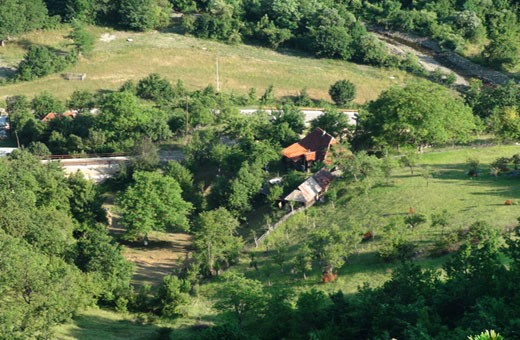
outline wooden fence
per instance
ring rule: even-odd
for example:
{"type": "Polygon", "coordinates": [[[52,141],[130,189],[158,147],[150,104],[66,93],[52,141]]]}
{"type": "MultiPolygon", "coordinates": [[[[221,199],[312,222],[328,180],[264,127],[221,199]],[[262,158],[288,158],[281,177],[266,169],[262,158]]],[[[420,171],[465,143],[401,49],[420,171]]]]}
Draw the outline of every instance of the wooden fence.
{"type": "Polygon", "coordinates": [[[313,203],[307,206],[303,206],[290,212],[286,214],[278,220],[279,221],[272,225],[269,225],[267,231],[258,238],[255,239],[255,247],[257,247],[261,245],[261,244],[267,237],[270,233],[275,231],[278,227],[290,217],[296,214],[305,210],[315,204],[313,203]]]}

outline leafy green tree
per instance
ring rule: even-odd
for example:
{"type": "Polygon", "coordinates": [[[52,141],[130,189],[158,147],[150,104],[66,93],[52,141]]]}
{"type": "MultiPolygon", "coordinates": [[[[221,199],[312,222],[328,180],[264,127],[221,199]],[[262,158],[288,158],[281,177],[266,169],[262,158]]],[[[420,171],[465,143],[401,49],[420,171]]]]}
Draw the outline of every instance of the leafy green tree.
{"type": "Polygon", "coordinates": [[[372,155],[368,155],[364,150],[355,154],[350,154],[345,157],[340,157],[336,158],[336,163],[345,171],[347,176],[352,176],[356,182],[363,179],[370,179],[378,174],[379,170],[379,165],[380,161],[377,157],[372,155]]]}
{"type": "Polygon", "coordinates": [[[92,225],[83,224],[81,228],[76,231],[79,237],[74,249],[74,262],[79,269],[94,276],[99,286],[100,292],[99,297],[102,302],[107,303],[114,303],[118,297],[126,295],[130,288],[130,281],[132,277],[133,267],[123,256],[121,246],[114,241],[108,234],[106,227],[100,224],[92,225]]]}
{"type": "Polygon", "coordinates": [[[269,191],[267,197],[267,201],[272,205],[273,205],[280,199],[284,192],[283,189],[283,187],[278,185],[272,185],[274,186],[270,186],[269,191]]]}
{"type": "Polygon", "coordinates": [[[168,117],[164,111],[157,109],[141,106],[136,96],[127,91],[112,93],[106,96],[101,103],[101,111],[96,120],[96,129],[101,130],[106,138],[108,146],[114,149],[127,151],[133,148],[136,142],[140,140],[144,137],[148,137],[153,141],[159,141],[172,135],[167,124],[168,117]]]}
{"type": "Polygon", "coordinates": [[[414,174],[414,169],[417,165],[418,160],[419,162],[419,157],[417,153],[413,151],[410,151],[405,154],[399,159],[399,163],[404,167],[408,167],[410,169],[412,177],[414,174]]]}
{"type": "Polygon", "coordinates": [[[348,118],[345,114],[334,109],[326,109],[324,113],[311,121],[311,129],[321,128],[323,130],[335,137],[341,137],[344,133],[345,130],[349,127],[349,123],[348,118]]]}
{"type": "Polygon", "coordinates": [[[422,82],[409,85],[403,88],[399,87],[394,87],[382,93],[378,99],[369,103],[368,110],[365,114],[360,115],[359,126],[371,139],[373,143],[382,146],[400,147],[406,145],[411,145],[421,148],[430,144],[467,141],[475,127],[473,115],[470,108],[446,89],[426,82],[422,82]]]}
{"type": "Polygon", "coordinates": [[[84,178],[83,174],[78,171],[67,178],[68,185],[72,192],[72,194],[69,199],[70,206],[70,210],[75,219],[81,223],[92,222],[92,221],[105,222],[106,220],[106,214],[102,207],[102,203],[103,201],[96,186],[90,181],[84,178]]]}
{"type": "Polygon", "coordinates": [[[67,101],[66,105],[69,109],[73,109],[81,111],[85,111],[94,108],[96,105],[96,101],[93,94],[87,91],[75,90],[71,95],[71,96],[67,101]]]}
{"type": "Polygon", "coordinates": [[[307,88],[302,88],[298,93],[294,101],[295,105],[302,107],[310,107],[314,104],[312,99],[311,98],[308,93],[307,88]]]}
{"type": "Polygon", "coordinates": [[[338,58],[345,60],[349,60],[352,55],[352,51],[350,48],[352,38],[347,28],[345,19],[340,15],[336,9],[328,8],[323,10],[321,15],[317,18],[317,22],[312,26],[310,28],[310,33],[309,35],[313,45],[313,49],[316,55],[320,57],[338,58]]]}
{"type": "Polygon", "coordinates": [[[444,233],[444,231],[446,227],[450,225],[450,220],[451,216],[448,210],[444,209],[441,213],[433,214],[431,216],[431,225],[432,227],[441,226],[441,237],[444,233]]]}
{"type": "Polygon", "coordinates": [[[64,112],[65,108],[64,104],[50,93],[45,91],[38,95],[33,98],[31,102],[32,109],[34,110],[34,114],[40,119],[49,113],[56,113],[60,114],[64,112]]]}
{"type": "Polygon", "coordinates": [[[497,11],[494,16],[490,19],[489,35],[491,42],[487,45],[483,54],[489,63],[504,69],[514,69],[520,62],[519,51],[520,53],[520,42],[519,44],[520,31],[518,27],[518,19],[516,13],[506,10],[504,11],[497,11]]]}
{"type": "Polygon", "coordinates": [[[73,41],[72,45],[73,45],[78,54],[88,55],[93,51],[95,39],[93,35],[86,30],[84,24],[78,20],[72,20],[71,24],[72,28],[71,33],[66,37],[73,41]]]}
{"type": "Polygon", "coordinates": [[[249,211],[252,208],[251,203],[252,198],[257,194],[258,194],[264,182],[264,172],[261,167],[257,162],[250,164],[248,162],[244,162],[241,167],[235,179],[232,180],[230,188],[231,191],[229,195],[228,205],[231,210],[239,214],[249,211]]]}
{"type": "Polygon", "coordinates": [[[50,150],[48,148],[44,143],[38,142],[33,142],[28,145],[27,150],[36,157],[42,158],[43,159],[48,158],[51,154],[50,150]]]}
{"type": "Polygon", "coordinates": [[[326,227],[322,226],[313,230],[309,236],[308,247],[312,250],[313,256],[323,264],[325,270],[333,273],[334,269],[342,267],[346,260],[351,254],[360,241],[360,239],[355,230],[351,228],[340,228],[337,224],[333,224],[326,227]]]}
{"type": "Polygon", "coordinates": [[[381,163],[381,170],[387,184],[389,183],[394,170],[398,167],[398,162],[392,157],[387,154],[382,158],[381,163]]]}
{"type": "Polygon", "coordinates": [[[173,88],[169,82],[156,73],[152,73],[138,82],[136,90],[137,90],[137,94],[140,98],[153,100],[154,101],[166,101],[170,99],[174,96],[173,88]]]}
{"type": "Polygon", "coordinates": [[[218,294],[218,300],[215,306],[218,310],[225,311],[229,311],[235,316],[239,329],[245,320],[250,316],[261,311],[264,305],[265,293],[263,289],[262,283],[256,280],[249,279],[240,274],[226,273],[223,277],[224,283],[218,294]]]}
{"type": "Polygon", "coordinates": [[[189,169],[183,166],[180,162],[176,161],[168,161],[168,162],[164,170],[164,174],[175,179],[179,184],[182,190],[182,194],[185,200],[190,201],[193,199],[193,195],[195,194],[194,181],[193,175],[189,169]]]}
{"type": "Polygon", "coordinates": [[[267,43],[268,46],[275,49],[279,47],[278,46],[292,37],[292,33],[289,29],[277,27],[273,21],[272,22],[266,14],[257,22],[255,29],[255,35],[257,39],[263,42],[267,43]]]}
{"type": "Polygon", "coordinates": [[[183,200],[181,196],[182,191],[178,183],[171,177],[164,176],[159,172],[142,172],[138,171],[133,176],[134,182],[128,187],[126,191],[120,193],[117,198],[117,204],[122,214],[122,223],[126,226],[125,239],[134,240],[147,235],[151,230],[172,230],[177,229],[188,230],[188,221],[187,216],[190,212],[192,208],[191,204],[183,200]]]}
{"type": "Polygon", "coordinates": [[[20,33],[37,29],[42,28],[48,19],[46,6],[42,0],[20,1],[22,0],[1,0],[0,5],[3,11],[0,11],[0,40],[10,39],[11,37],[20,33]]]}
{"type": "Polygon", "coordinates": [[[273,85],[269,85],[265,90],[259,101],[261,105],[266,105],[271,104],[274,100],[274,87],[273,85]]]}
{"type": "Polygon", "coordinates": [[[140,142],[134,147],[133,152],[135,158],[131,160],[130,166],[131,166],[133,170],[142,171],[151,171],[157,168],[160,160],[159,155],[159,148],[154,144],[150,138],[142,138],[140,142]]]}
{"type": "Polygon", "coordinates": [[[354,84],[347,80],[339,80],[329,87],[329,94],[332,99],[336,104],[338,106],[342,106],[349,105],[351,101],[355,98],[356,89],[354,84]]]}
{"type": "Polygon", "coordinates": [[[26,81],[45,76],[63,68],[59,63],[59,59],[49,48],[42,46],[32,45],[29,49],[24,58],[19,64],[17,70],[17,76],[20,80],[24,80],[26,81]]]}
{"type": "Polygon", "coordinates": [[[431,167],[427,166],[426,166],[421,169],[421,175],[425,180],[428,188],[431,178],[432,180],[433,176],[433,175],[431,167]]]}
{"type": "Polygon", "coordinates": [[[2,293],[0,299],[0,333],[7,338],[23,338],[52,337],[52,328],[57,324],[68,321],[72,315],[93,302],[91,281],[76,268],[66,263],[62,258],[44,255],[20,240],[6,234],[0,230],[0,285],[2,293]]]}
{"type": "Polygon", "coordinates": [[[298,253],[295,260],[295,265],[297,270],[302,274],[305,281],[307,278],[306,274],[312,270],[312,253],[309,247],[308,246],[304,246],[298,253]]]}
{"type": "Polygon", "coordinates": [[[419,226],[427,222],[427,220],[426,216],[422,214],[418,214],[414,213],[415,214],[410,214],[405,217],[404,222],[413,230],[414,230],[419,226]]]}
{"type": "Polygon", "coordinates": [[[167,0],[121,0],[119,11],[119,15],[121,16],[121,22],[129,28],[139,31],[146,31],[165,27],[170,23],[172,11],[172,4],[167,0]]]}
{"type": "Polygon", "coordinates": [[[238,221],[223,207],[218,209],[201,213],[196,224],[196,228],[194,244],[199,258],[206,274],[213,275],[218,274],[218,269],[223,265],[228,264],[237,258],[243,246],[242,238],[236,235],[236,230],[239,225],[238,221]]]}
{"type": "Polygon", "coordinates": [[[496,110],[494,114],[490,117],[490,121],[492,121],[492,127],[496,135],[500,137],[505,140],[520,140],[520,115],[516,106],[511,107],[506,107],[496,110]]]}
{"type": "Polygon", "coordinates": [[[189,294],[190,284],[174,275],[168,275],[163,278],[162,284],[159,289],[158,296],[160,302],[162,315],[168,317],[175,317],[183,314],[183,307],[187,306],[190,302],[190,298],[189,294]]]}

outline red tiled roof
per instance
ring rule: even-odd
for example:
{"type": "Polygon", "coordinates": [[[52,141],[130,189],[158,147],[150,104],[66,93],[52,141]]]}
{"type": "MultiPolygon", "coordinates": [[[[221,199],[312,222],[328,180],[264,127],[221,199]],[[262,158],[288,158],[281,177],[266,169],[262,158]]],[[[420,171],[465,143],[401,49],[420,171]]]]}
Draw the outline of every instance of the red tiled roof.
{"type": "Polygon", "coordinates": [[[282,154],[286,157],[295,160],[303,156],[308,161],[326,161],[327,154],[331,146],[337,144],[335,138],[320,128],[317,128],[301,140],[300,141],[289,146],[282,151],[282,154]]]}
{"type": "Polygon", "coordinates": [[[283,155],[288,158],[292,158],[299,157],[309,151],[303,147],[298,143],[294,143],[282,151],[283,155]]]}
{"type": "Polygon", "coordinates": [[[52,112],[50,113],[49,113],[42,118],[42,121],[45,122],[49,121],[56,118],[57,116],[57,114],[52,112]]]}
{"type": "Polygon", "coordinates": [[[66,117],[76,118],[76,112],[72,111],[67,111],[62,114],[52,113],[54,112],[49,113],[42,118],[43,123],[44,122],[47,122],[61,116],[66,117]]]}

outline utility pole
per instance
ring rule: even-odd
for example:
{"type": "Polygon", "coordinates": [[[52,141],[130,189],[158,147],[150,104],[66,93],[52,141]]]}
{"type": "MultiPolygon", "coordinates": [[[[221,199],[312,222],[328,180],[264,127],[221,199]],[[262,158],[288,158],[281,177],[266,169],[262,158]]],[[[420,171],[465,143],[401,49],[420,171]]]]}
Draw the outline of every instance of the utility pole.
{"type": "Polygon", "coordinates": [[[219,57],[217,52],[216,59],[216,89],[217,93],[220,93],[219,73],[219,57]]]}
{"type": "Polygon", "coordinates": [[[188,96],[186,96],[186,124],[185,135],[187,141],[188,130],[189,128],[189,107],[188,96]]]}
{"type": "Polygon", "coordinates": [[[17,131],[15,129],[15,134],[17,143],[17,147],[20,148],[21,148],[19,139],[17,131]]]}

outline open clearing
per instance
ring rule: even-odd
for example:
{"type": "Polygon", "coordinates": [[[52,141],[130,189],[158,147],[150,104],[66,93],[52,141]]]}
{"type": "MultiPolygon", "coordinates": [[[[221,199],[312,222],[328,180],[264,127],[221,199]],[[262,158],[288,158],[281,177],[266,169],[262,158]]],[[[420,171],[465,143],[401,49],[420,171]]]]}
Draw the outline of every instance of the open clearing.
{"type": "Polygon", "coordinates": [[[182,233],[166,233],[154,232],[149,235],[149,242],[148,246],[138,246],[125,244],[123,254],[127,260],[135,264],[134,275],[131,282],[136,285],[148,284],[157,285],[161,283],[164,276],[171,274],[173,269],[180,268],[186,258],[192,239],[190,235],[182,233]]]}
{"type": "MultiPolygon", "coordinates": [[[[192,243],[192,239],[191,235],[184,233],[170,233],[154,231],[148,234],[149,244],[145,247],[142,242],[130,242],[119,240],[123,247],[123,256],[130,262],[134,264],[134,271],[132,279],[132,285],[138,285],[148,284],[155,286],[161,283],[164,276],[171,274],[173,270],[181,267],[189,254],[189,250],[192,243]]],[[[112,223],[109,229],[112,235],[119,239],[124,232],[124,228],[119,221],[119,216],[115,211],[113,203],[113,197],[109,197],[104,205],[104,207],[110,210],[112,223]]]]}
{"type": "MultiPolygon", "coordinates": [[[[229,45],[213,41],[202,40],[172,32],[155,32],[141,33],[118,31],[94,27],[89,29],[97,38],[94,52],[89,58],[81,58],[79,63],[64,72],[83,73],[87,74],[86,81],[67,81],[59,73],[29,82],[22,82],[0,87],[0,99],[13,95],[26,95],[30,97],[47,90],[62,99],[67,99],[74,90],[100,91],[118,89],[126,80],[138,80],[153,72],[159,73],[174,83],[179,79],[183,81],[189,89],[197,89],[216,84],[216,61],[218,55],[221,91],[246,94],[249,88],[257,88],[257,96],[261,95],[267,86],[274,85],[276,96],[295,96],[300,89],[307,88],[311,98],[329,100],[328,89],[331,84],[340,79],[347,79],[353,82],[357,88],[356,104],[377,98],[380,92],[393,84],[402,84],[415,78],[401,71],[371,67],[335,60],[310,58],[306,55],[293,51],[273,51],[267,48],[244,45],[229,45]],[[115,38],[109,41],[100,41],[108,35],[115,38]]],[[[29,44],[38,44],[64,49],[69,41],[63,38],[68,32],[65,28],[60,30],[42,31],[22,35],[0,50],[0,64],[14,66],[21,60],[29,44]]]]}

